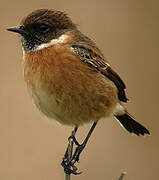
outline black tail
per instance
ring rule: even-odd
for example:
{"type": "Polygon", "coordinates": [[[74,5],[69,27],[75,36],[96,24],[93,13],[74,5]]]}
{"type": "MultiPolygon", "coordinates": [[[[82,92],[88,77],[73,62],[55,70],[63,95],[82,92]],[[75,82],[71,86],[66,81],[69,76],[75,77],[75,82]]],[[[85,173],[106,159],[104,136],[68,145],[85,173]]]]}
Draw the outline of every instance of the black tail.
{"type": "Polygon", "coordinates": [[[150,134],[150,132],[143,126],[134,120],[130,115],[126,113],[127,114],[122,115],[118,116],[120,115],[115,115],[115,116],[119,121],[124,128],[131,133],[133,133],[139,136],[139,135],[150,134]]]}

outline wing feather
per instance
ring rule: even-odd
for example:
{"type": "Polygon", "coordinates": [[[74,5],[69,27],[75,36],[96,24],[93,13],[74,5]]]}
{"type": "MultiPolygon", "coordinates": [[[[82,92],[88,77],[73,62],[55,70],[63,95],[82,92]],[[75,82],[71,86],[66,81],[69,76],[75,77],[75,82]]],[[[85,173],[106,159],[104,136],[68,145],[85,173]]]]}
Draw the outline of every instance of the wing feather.
{"type": "Polygon", "coordinates": [[[110,66],[105,60],[104,57],[97,52],[92,51],[91,48],[86,47],[83,45],[79,45],[79,44],[77,45],[72,45],[71,47],[74,52],[75,52],[82,62],[83,62],[99,71],[99,72],[111,80],[116,86],[118,90],[118,97],[120,101],[127,102],[128,99],[127,98],[125,93],[125,89],[126,87],[124,83],[120,77],[110,66]]]}

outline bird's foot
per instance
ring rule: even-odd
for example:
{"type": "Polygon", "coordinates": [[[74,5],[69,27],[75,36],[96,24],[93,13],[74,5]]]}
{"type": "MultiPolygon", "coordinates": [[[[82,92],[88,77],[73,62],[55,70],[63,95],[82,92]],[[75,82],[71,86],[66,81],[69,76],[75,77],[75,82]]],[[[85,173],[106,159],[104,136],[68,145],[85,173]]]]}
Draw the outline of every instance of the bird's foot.
{"type": "Polygon", "coordinates": [[[64,172],[67,174],[71,174],[78,175],[82,173],[83,172],[77,172],[78,168],[73,164],[71,163],[73,162],[66,160],[68,159],[63,158],[62,163],[61,164],[64,169],[64,172]]]}
{"type": "Polygon", "coordinates": [[[67,174],[71,174],[78,175],[82,173],[83,172],[77,172],[78,168],[75,165],[76,162],[79,162],[79,158],[81,153],[83,150],[85,146],[85,144],[79,144],[74,135],[72,135],[69,137],[69,141],[71,138],[76,145],[77,146],[73,154],[73,155],[69,161],[68,150],[68,148],[66,151],[61,164],[64,169],[64,172],[67,174]]]}

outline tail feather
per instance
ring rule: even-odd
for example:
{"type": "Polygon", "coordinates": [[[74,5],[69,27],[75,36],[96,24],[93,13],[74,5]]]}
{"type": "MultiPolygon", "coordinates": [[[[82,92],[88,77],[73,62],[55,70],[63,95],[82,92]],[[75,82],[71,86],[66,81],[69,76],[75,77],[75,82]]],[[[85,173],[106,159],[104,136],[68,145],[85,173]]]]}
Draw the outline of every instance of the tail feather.
{"type": "Polygon", "coordinates": [[[137,122],[127,113],[126,113],[122,115],[114,115],[121,124],[128,132],[133,133],[139,136],[139,135],[150,134],[150,132],[143,126],[137,122]]]}

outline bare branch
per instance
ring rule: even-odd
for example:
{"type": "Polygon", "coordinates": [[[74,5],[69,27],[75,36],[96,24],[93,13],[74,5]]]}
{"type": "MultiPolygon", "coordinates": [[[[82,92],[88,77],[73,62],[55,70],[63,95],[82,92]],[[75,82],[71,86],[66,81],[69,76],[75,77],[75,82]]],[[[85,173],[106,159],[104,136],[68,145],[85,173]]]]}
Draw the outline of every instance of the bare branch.
{"type": "Polygon", "coordinates": [[[126,174],[126,172],[122,172],[119,177],[118,180],[123,180],[123,178],[126,174]]]}

